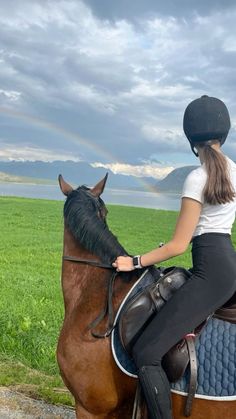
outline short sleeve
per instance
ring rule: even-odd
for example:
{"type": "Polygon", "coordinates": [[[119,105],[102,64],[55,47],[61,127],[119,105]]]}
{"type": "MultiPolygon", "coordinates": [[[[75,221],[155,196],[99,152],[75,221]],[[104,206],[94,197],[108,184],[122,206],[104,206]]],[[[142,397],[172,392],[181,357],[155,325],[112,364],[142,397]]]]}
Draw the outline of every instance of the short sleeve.
{"type": "Polygon", "coordinates": [[[201,169],[203,168],[199,168],[189,173],[185,180],[182,191],[181,198],[187,197],[196,200],[201,203],[205,202],[204,201],[203,196],[203,191],[206,181],[207,177],[206,172],[201,169]]]}

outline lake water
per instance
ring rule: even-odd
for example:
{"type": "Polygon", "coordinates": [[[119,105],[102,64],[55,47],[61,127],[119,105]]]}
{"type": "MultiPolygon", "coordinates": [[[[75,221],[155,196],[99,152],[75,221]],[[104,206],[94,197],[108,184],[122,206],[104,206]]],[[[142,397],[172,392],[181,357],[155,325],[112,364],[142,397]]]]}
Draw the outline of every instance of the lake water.
{"type": "MultiPolygon", "coordinates": [[[[172,210],[179,210],[180,206],[180,198],[179,194],[174,194],[127,190],[118,190],[106,188],[102,196],[103,200],[108,204],[116,204],[134,206],[149,208],[172,210]]],[[[55,185],[24,184],[19,183],[0,183],[0,196],[14,196],[30,198],[50,199],[57,200],[64,200],[64,196],[60,190],[59,186],[55,185]]]]}

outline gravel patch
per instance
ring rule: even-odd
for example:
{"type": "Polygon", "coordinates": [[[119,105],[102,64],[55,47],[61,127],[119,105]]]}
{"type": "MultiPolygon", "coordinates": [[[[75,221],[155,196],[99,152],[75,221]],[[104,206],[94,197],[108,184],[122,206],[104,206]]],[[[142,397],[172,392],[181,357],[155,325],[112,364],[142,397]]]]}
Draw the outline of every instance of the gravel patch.
{"type": "Polygon", "coordinates": [[[9,389],[4,387],[0,387],[0,419],[74,419],[76,418],[74,409],[72,408],[61,406],[56,406],[45,402],[41,400],[36,400],[26,396],[23,394],[9,389]]]}

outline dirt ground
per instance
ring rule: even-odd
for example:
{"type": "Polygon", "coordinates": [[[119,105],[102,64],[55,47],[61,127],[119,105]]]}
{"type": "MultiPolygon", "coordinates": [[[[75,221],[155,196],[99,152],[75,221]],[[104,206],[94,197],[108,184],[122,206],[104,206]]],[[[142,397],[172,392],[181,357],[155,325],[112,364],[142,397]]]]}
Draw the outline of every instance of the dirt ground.
{"type": "Polygon", "coordinates": [[[75,419],[75,414],[74,409],[68,407],[58,406],[52,405],[40,400],[35,400],[19,392],[10,389],[5,387],[0,387],[0,419],[75,419]]]}

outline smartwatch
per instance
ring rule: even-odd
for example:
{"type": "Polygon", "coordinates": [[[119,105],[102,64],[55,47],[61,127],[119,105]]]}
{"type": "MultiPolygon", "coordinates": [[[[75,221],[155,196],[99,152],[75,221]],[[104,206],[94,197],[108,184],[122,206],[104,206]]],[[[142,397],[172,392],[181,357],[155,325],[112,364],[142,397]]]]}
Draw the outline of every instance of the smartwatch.
{"type": "Polygon", "coordinates": [[[139,255],[135,256],[133,258],[133,265],[135,269],[140,269],[144,267],[141,265],[141,256],[139,255]]]}

